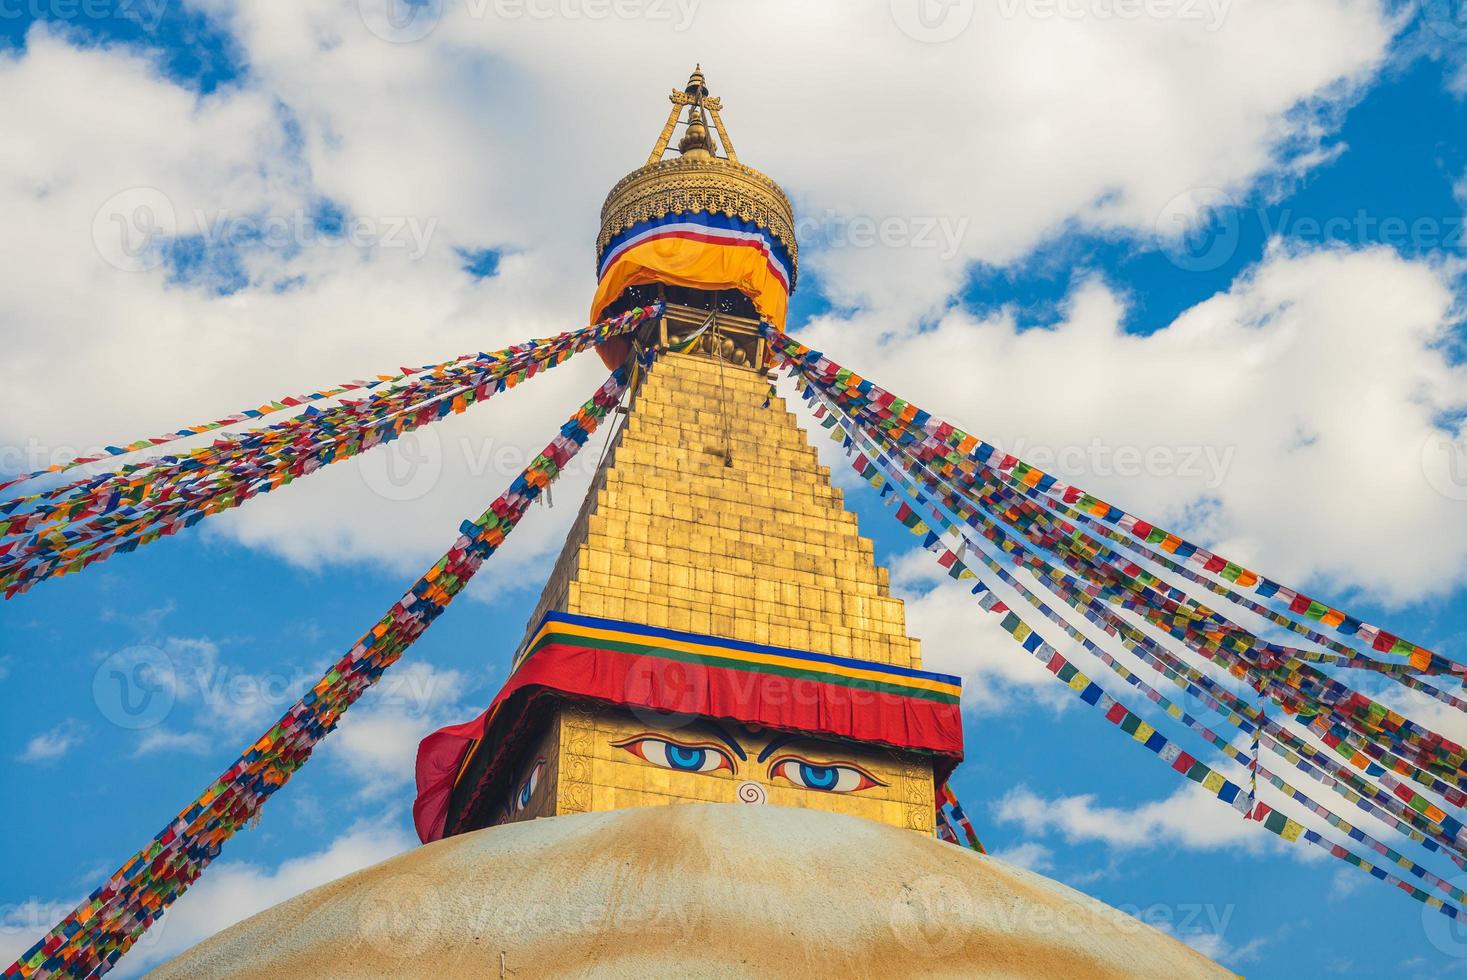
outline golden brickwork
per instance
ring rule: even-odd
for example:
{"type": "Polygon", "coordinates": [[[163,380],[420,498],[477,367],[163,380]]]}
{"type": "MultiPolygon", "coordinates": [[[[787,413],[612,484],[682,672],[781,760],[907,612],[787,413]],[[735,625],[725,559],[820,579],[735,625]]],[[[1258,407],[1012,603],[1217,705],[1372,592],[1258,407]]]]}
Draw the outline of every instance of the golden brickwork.
{"type": "MultiPolygon", "coordinates": [[[[889,594],[887,571],[874,565],[873,550],[782,399],[767,400],[769,382],[759,366],[766,351],[758,323],[712,297],[710,303],[670,304],[654,330],[643,331],[639,340],[665,350],[652,372],[634,391],[626,423],[617,433],[528,625],[527,642],[547,612],[555,611],[920,669],[920,645],[906,635],[902,602],[889,594]],[[721,310],[712,323],[705,310],[721,310]]],[[[799,739],[803,762],[790,771],[778,755],[756,758],[772,739],[791,735],[735,728],[739,747],[700,746],[686,738],[729,723],[702,718],[681,726],[639,713],[561,703],[540,751],[553,755],[529,800],[513,811],[516,795],[530,783],[522,773],[509,791],[511,812],[561,814],[680,802],[758,802],[832,810],[928,833],[934,830],[933,768],[923,756],[833,740],[799,739]],[[630,751],[625,741],[641,734],[664,751],[690,753],[679,761],[630,751]],[[820,786],[817,774],[858,772],[857,786],[820,786]],[[707,753],[727,763],[710,772],[685,764],[707,753]]],[[[598,262],[613,236],[640,222],[682,212],[722,213],[754,222],[780,240],[797,263],[793,207],[774,180],[737,160],[700,68],[681,92],[673,91],[668,119],[644,167],[621,179],[606,198],[597,246],[598,262]],[[664,160],[683,108],[688,112],[676,159],[664,160]]]]}
{"type": "Polygon", "coordinates": [[[734,724],[719,725],[746,753],[743,759],[698,722],[666,728],[656,715],[607,709],[592,711],[573,706],[560,708],[559,781],[544,780],[525,814],[563,814],[689,802],[749,802],[739,789],[750,782],[760,785],[768,804],[797,807],[847,814],[926,833],[934,831],[933,782],[930,767],[895,753],[826,740],[800,738],[783,745],[762,762],[757,757],[777,732],[752,732],[734,724]],[[627,749],[626,742],[641,738],[710,745],[727,752],[730,768],[709,772],[686,772],[660,767],[627,749]],[[879,783],[853,792],[816,791],[797,785],[770,771],[789,753],[814,764],[857,766],[879,783]],[[589,806],[579,798],[588,791],[589,806]],[[575,740],[566,735],[569,729],[577,733],[575,740]]]}
{"type": "Polygon", "coordinates": [[[576,704],[558,710],[556,719],[559,735],[558,779],[555,783],[556,795],[553,802],[555,814],[586,812],[592,809],[592,791],[593,779],[592,766],[595,713],[576,704]]]}
{"type": "MultiPolygon", "coordinates": [[[[634,395],[629,414],[598,473],[530,624],[533,629],[547,611],[561,611],[776,646],[921,668],[919,643],[906,635],[902,602],[890,596],[886,571],[874,565],[872,550],[791,413],[777,397],[765,408],[769,382],[764,373],[710,357],[728,344],[711,343],[699,354],[665,353],[634,395]]],[[[689,772],[660,767],[615,744],[640,734],[661,735],[674,742],[705,739],[699,724],[669,727],[656,716],[563,704],[540,752],[552,756],[528,814],[562,814],[681,802],[736,802],[740,785],[757,782],[767,803],[842,812],[929,834],[935,828],[933,766],[919,755],[830,740],[802,739],[797,744],[807,762],[822,765],[839,761],[859,767],[880,783],[852,793],[821,791],[793,784],[754,759],[774,733],[752,733],[733,725],[749,756],[715,772],[689,772]]]]}
{"type": "Polygon", "coordinates": [[[921,668],[919,643],[906,635],[902,602],[889,594],[887,572],[874,564],[871,542],[859,535],[856,521],[791,415],[778,397],[765,409],[768,381],[762,373],[693,354],[665,354],[635,396],[630,415],[595,483],[530,624],[534,626],[546,611],[558,610],[758,643],[921,668]]]}

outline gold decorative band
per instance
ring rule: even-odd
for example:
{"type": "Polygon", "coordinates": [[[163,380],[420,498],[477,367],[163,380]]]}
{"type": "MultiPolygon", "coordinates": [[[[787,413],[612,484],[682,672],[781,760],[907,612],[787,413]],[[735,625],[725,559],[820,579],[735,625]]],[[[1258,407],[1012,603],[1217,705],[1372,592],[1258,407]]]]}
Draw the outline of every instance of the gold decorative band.
{"type": "Polygon", "coordinates": [[[603,206],[597,246],[598,260],[613,236],[636,223],[683,212],[721,213],[755,223],[773,234],[788,250],[792,263],[791,288],[797,272],[798,256],[792,204],[780,187],[770,178],[749,166],[723,159],[693,160],[685,157],[658,162],[632,172],[614,185],[603,206]]]}

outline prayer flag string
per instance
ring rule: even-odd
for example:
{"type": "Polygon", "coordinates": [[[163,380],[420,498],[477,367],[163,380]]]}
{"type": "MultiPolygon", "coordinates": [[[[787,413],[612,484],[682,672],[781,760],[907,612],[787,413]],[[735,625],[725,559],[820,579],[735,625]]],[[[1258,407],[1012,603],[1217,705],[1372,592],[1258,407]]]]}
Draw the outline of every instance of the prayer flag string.
{"type": "Polygon", "coordinates": [[[627,367],[616,370],[487,510],[476,519],[463,522],[456,542],[319,681],[195,800],[58,925],[0,975],[4,979],[103,976],[221,852],[224,842],[259,815],[264,803],[306,762],[318,741],[335,728],[341,716],[433,622],[516,527],[532,503],[552,483],[622,397],[627,385],[627,367]]]}
{"type": "MultiPolygon", "coordinates": [[[[1005,584],[1016,591],[1091,653],[1095,655],[1170,716],[1202,734],[1204,738],[1230,758],[1246,766],[1251,775],[1255,764],[1225,738],[1213,732],[1121,665],[1103,649],[1057,614],[996,562],[982,553],[974,543],[974,553],[1005,584]]],[[[1348,823],[1292,786],[1275,777],[1273,782],[1289,796],[1328,820],[1335,827],[1431,885],[1459,902],[1467,901],[1467,894],[1398,852],[1348,823]]],[[[1129,652],[1147,658],[1141,647],[1153,645],[1148,637],[1138,637],[1124,622],[1103,611],[1098,617],[1094,612],[1085,612],[1087,620],[1104,628],[1109,635],[1119,636],[1129,652]]],[[[1197,769],[1197,761],[1179,749],[1171,750],[1164,748],[1161,753],[1174,763],[1173,767],[1206,784],[1206,775],[1197,769]]],[[[951,552],[939,547],[928,547],[930,551],[942,554],[938,561],[947,568],[950,576],[957,578],[974,577],[972,571],[951,552]]],[[[1244,794],[1242,811],[1247,815],[1263,821],[1270,810],[1265,806],[1256,806],[1256,782],[1248,793],[1244,794]]],[[[867,435],[848,420],[841,419],[842,430],[849,424],[852,444],[860,447],[867,435]]],[[[893,479],[904,486],[904,492],[922,502],[921,492],[909,486],[902,472],[893,473],[893,479]]],[[[933,516],[947,531],[967,534],[961,527],[954,525],[934,509],[933,516]]],[[[916,533],[931,535],[922,522],[913,522],[909,516],[903,523],[916,533]]],[[[1406,828],[1413,840],[1427,845],[1429,849],[1438,849],[1418,832],[1406,828]]],[[[1261,716],[1265,725],[1268,719],[1247,706],[1241,706],[1253,716],[1255,725],[1261,716]]],[[[1229,718],[1246,731],[1248,727],[1236,714],[1229,713],[1229,718]]],[[[864,454],[857,459],[856,469],[860,472],[867,458],[864,454]]],[[[1075,592],[1060,595],[1073,605],[1075,592]]],[[[1070,687],[1075,688],[1075,677],[1084,678],[1083,674],[1076,673],[1070,680],[1070,687]]],[[[1277,826],[1283,830],[1292,832],[1292,827],[1286,822],[1277,826]]],[[[880,459],[885,459],[873,445],[871,452],[880,459]]],[[[1216,701],[1209,701],[1213,706],[1225,712],[1216,701]]],[[[1149,735],[1146,743],[1150,746],[1153,736],[1149,735]]],[[[980,585],[975,594],[987,588],[980,585]]],[[[1041,568],[1035,573],[1042,577],[1043,572],[1041,568]]],[[[1085,688],[1091,690],[1087,677],[1085,688]]],[[[1021,627],[1023,621],[1015,620],[1021,627]]],[[[1061,668],[1060,677],[1065,679],[1061,668]]],[[[1377,816],[1388,817],[1377,812],[1377,816]]]]}
{"type": "Polygon", "coordinates": [[[1054,477],[920,410],[917,406],[880,389],[766,323],[765,333],[780,354],[797,361],[805,375],[855,392],[862,401],[879,406],[888,427],[897,430],[929,431],[960,453],[973,453],[1014,480],[1035,488],[1053,499],[1075,506],[1168,553],[1287,608],[1290,613],[1331,628],[1341,635],[1356,637],[1377,653],[1404,658],[1414,669],[1423,670],[1431,664],[1460,676],[1467,676],[1467,665],[1446,660],[1419,646],[1272,580],[1124,511],[1054,477]]]}
{"type": "MultiPolygon", "coordinates": [[[[1193,557],[1185,542],[1153,541],[1150,526],[1071,487],[1061,489],[1011,457],[995,459],[993,449],[766,326],[773,351],[790,366],[819,420],[866,480],[954,579],[980,579],[974,590],[984,608],[1003,615],[1003,628],[1085,700],[1184,774],[1285,840],[1304,839],[1454,918],[1459,909],[1256,800],[1256,788],[1244,789],[1205,765],[1122,706],[1048,644],[992,593],[984,573],[1006,584],[1165,712],[1242,766],[1252,782],[1261,779],[1340,831],[1460,905],[1467,895],[1438,875],[1351,824],[1274,774],[1256,756],[1263,749],[1273,752],[1405,837],[1464,866],[1467,831],[1444,807],[1463,805],[1466,754],[1456,745],[1310,666],[1369,670],[1459,708],[1464,702],[1453,693],[1422,682],[1420,676],[1463,677],[1463,666],[1415,645],[1369,643],[1374,651],[1402,662],[1377,660],[1309,626],[1307,621],[1338,625],[1307,611],[1277,612],[1223,584],[1252,585],[1245,574],[1222,573],[1211,556],[1197,563],[1219,583],[1172,559],[1193,557]],[[1255,742],[1244,752],[1152,688],[1016,579],[1003,563],[1028,571],[1043,588],[1255,742]],[[1166,575],[1169,571],[1326,648],[1324,653],[1269,643],[1191,597],[1166,575]],[[1355,769],[1334,760],[1185,660],[1193,654],[1212,661],[1282,706],[1355,769]],[[1394,777],[1398,774],[1441,796],[1439,802],[1394,777]],[[977,531],[1003,558],[993,558],[969,532],[977,531]],[[930,525],[919,512],[936,501],[958,520],[932,505],[930,525]],[[944,534],[959,538],[956,552],[942,545],[944,534]],[[1136,614],[1144,630],[1119,615],[1136,614]],[[961,559],[976,558],[983,575],[961,559]]],[[[1383,631],[1362,625],[1349,634],[1379,637],[1383,631]]]]}
{"type": "MultiPolygon", "coordinates": [[[[0,503],[0,590],[9,598],[27,591],[39,581],[79,571],[114,555],[129,552],[333,463],[356,455],[467,408],[559,364],[588,347],[628,333],[662,313],[654,304],[569,333],[382,378],[393,387],[322,409],[308,403],[301,414],[267,427],[236,432],[215,439],[211,445],[124,465],[120,469],[0,503]]],[[[343,387],[317,393],[321,399],[355,389],[343,387]]],[[[129,452],[143,443],[132,443],[118,452],[129,452]]],[[[63,468],[104,457],[86,457],[63,468]]],[[[192,429],[208,431],[214,423],[192,429]]]]}

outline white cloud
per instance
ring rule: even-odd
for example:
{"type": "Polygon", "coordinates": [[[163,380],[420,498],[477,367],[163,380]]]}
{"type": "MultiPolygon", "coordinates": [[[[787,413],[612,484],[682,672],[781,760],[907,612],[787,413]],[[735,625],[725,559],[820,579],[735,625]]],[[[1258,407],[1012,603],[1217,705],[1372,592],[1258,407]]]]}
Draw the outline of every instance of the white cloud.
{"type": "Polygon", "coordinates": [[[1345,899],[1357,893],[1367,881],[1352,869],[1342,868],[1335,872],[1330,881],[1329,895],[1330,899],[1345,899]]]}
{"type": "Polygon", "coordinates": [[[1163,929],[1215,962],[1224,964],[1233,965],[1256,961],[1263,949],[1271,941],[1266,937],[1256,937],[1235,947],[1220,931],[1177,929],[1162,923],[1163,929]]]}
{"type": "Polygon", "coordinates": [[[36,940],[72,911],[82,896],[78,895],[74,899],[49,901],[44,901],[33,898],[0,906],[0,959],[9,964],[29,950],[36,940]]]}
{"type": "Polygon", "coordinates": [[[1145,337],[1124,333],[1125,300],[1100,281],[1085,284],[1070,297],[1059,324],[1025,331],[1009,312],[980,320],[953,310],[931,329],[878,335],[837,319],[822,319],[801,338],[857,369],[880,364],[878,382],[899,393],[920,393],[924,407],[1146,518],[1215,545],[1217,550],[1280,580],[1319,589],[1341,602],[1341,592],[1360,588],[1385,601],[1404,602],[1447,592],[1463,581],[1467,559],[1467,431],[1440,421],[1467,409],[1467,369],[1450,361],[1445,348],[1455,324],[1453,270],[1408,260],[1384,249],[1293,252],[1276,243],[1264,260],[1228,290],[1186,311],[1169,326],[1145,337]]]}
{"type": "MultiPolygon", "coordinates": [[[[121,978],[136,977],[221,930],[306,891],[382,861],[417,846],[417,840],[395,821],[371,820],[353,825],[319,849],[269,866],[241,860],[219,859],[169,910],[167,915],[138,941],[113,974],[121,978]]],[[[0,908],[0,959],[11,962],[75,907],[77,899],[46,901],[33,899],[0,908]]]]}
{"type": "Polygon", "coordinates": [[[308,667],[290,665],[312,662],[314,650],[286,651],[286,658],[269,669],[245,668],[209,637],[158,636],[147,642],[99,655],[98,678],[93,687],[94,700],[102,718],[135,735],[135,755],[167,751],[205,752],[221,738],[231,743],[254,735],[293,703],[319,676],[330,655],[322,654],[308,667]]]}
{"type": "Polygon", "coordinates": [[[325,743],[325,754],[358,783],[361,797],[371,799],[409,790],[413,781],[417,746],[423,737],[446,724],[469,720],[482,706],[470,707],[461,698],[473,688],[464,675],[456,671],[439,669],[426,662],[418,661],[397,666],[343,718],[339,727],[325,743]]]}
{"type": "MultiPolygon", "coordinates": [[[[952,248],[822,246],[823,230],[809,231],[805,259],[839,307],[865,303],[889,327],[942,307],[970,261],[1010,262],[1071,224],[1148,235],[1164,204],[1191,187],[1242,189],[1317,150],[1332,106],[1373,73],[1392,30],[1376,5],[1352,0],[1236,0],[1219,30],[1181,21],[1110,22],[1004,18],[986,5],[956,41],[928,46],[903,35],[885,3],[704,3],[691,23],[472,16],[494,5],[449,5],[444,21],[419,44],[387,44],[366,29],[356,0],[202,5],[236,33],[249,77],[204,97],[160,78],[151,62],[116,48],[77,49],[37,27],[23,52],[0,61],[0,102],[21,149],[0,166],[0,202],[28,236],[0,287],[13,381],[0,395],[0,439],[42,457],[172,428],[278,395],[557,331],[584,319],[597,204],[615,179],[641,161],[661,122],[660,96],[689,68],[677,51],[697,48],[729,106],[725,115],[744,156],[784,181],[817,225],[833,214],[894,221],[911,235],[922,218],[943,216],[965,232],[952,248]],[[184,233],[234,220],[304,215],[324,198],[354,217],[433,231],[423,255],[411,249],[242,246],[183,275],[113,268],[126,225],[171,210],[184,233]],[[457,248],[505,248],[499,275],[477,283],[463,273],[457,248]],[[54,364],[90,393],[88,399],[46,399],[54,364]],[[226,296],[214,288],[235,275],[245,284],[226,296]],[[752,70],[749,50],[781,71],[752,70]],[[1307,24],[1310,46],[1291,42],[1307,24]]],[[[584,359],[445,426],[442,472],[410,500],[381,482],[381,458],[341,465],[211,523],[220,532],[308,566],[337,561],[381,562],[400,572],[418,571],[451,541],[459,519],[479,512],[513,473],[474,471],[486,443],[534,452],[599,380],[600,367],[584,359]]],[[[534,514],[485,572],[488,588],[533,585],[575,508],[534,514]]],[[[585,482],[564,485],[560,498],[575,500],[585,482]]]]}
{"type": "Polygon", "coordinates": [[[47,763],[56,761],[82,742],[85,732],[74,723],[69,722],[50,730],[36,734],[27,741],[25,747],[16,757],[19,761],[29,763],[47,763]]]}
{"type": "Polygon", "coordinates": [[[143,733],[134,750],[134,756],[143,756],[158,753],[178,752],[201,755],[207,753],[212,746],[212,740],[199,731],[177,732],[161,729],[152,729],[143,733]]]}
{"type": "Polygon", "coordinates": [[[1195,850],[1217,850],[1241,847],[1256,853],[1274,839],[1256,823],[1245,820],[1239,813],[1192,784],[1187,784],[1165,799],[1127,808],[1103,806],[1090,794],[1044,799],[1022,785],[1008,792],[992,806],[997,820],[1020,825],[1029,833],[1056,832],[1070,843],[1099,842],[1118,849],[1142,849],[1161,846],[1183,847],[1195,850]]]}
{"type": "MultiPolygon", "coordinates": [[[[965,709],[996,713],[1013,707],[1021,698],[1061,712],[1073,703],[1073,693],[1057,682],[1052,674],[1000,627],[1000,617],[983,611],[967,586],[951,581],[926,550],[914,549],[893,563],[893,592],[905,601],[908,632],[922,641],[923,668],[962,677],[965,709]]],[[[1064,644],[1065,655],[1075,655],[1074,644],[1064,644]]],[[[1057,630],[1040,630],[1045,636],[1059,638],[1057,630]]],[[[1036,616],[1025,618],[1038,627],[1042,621],[1036,616]]]]}
{"type": "MultiPolygon", "coordinates": [[[[102,659],[117,667],[127,688],[116,692],[104,684],[97,704],[103,717],[116,722],[133,737],[135,756],[171,753],[206,754],[216,749],[233,750],[251,741],[310,688],[334,657],[330,651],[296,650],[274,669],[245,669],[207,637],[161,637],[152,646],[132,647],[102,659]],[[144,687],[156,688],[159,704],[145,703],[144,687]],[[143,663],[160,676],[135,674],[133,663],[143,663]]],[[[326,742],[324,757],[334,761],[333,768],[353,782],[362,798],[374,798],[411,786],[417,744],[424,735],[448,723],[466,720],[481,707],[464,701],[480,685],[459,671],[442,669],[424,660],[409,660],[395,665],[355,704],[326,742]]],[[[75,735],[60,730],[35,738],[27,755],[65,751],[71,743],[52,743],[75,735]]]]}
{"type": "Polygon", "coordinates": [[[1038,873],[1043,873],[1053,869],[1053,850],[1037,842],[1025,841],[1007,849],[991,852],[991,856],[998,859],[1038,873]]]}
{"type": "Polygon", "coordinates": [[[223,929],[308,890],[384,860],[416,846],[417,841],[396,825],[365,823],[351,828],[320,850],[269,867],[245,861],[220,860],[211,865],[206,874],[177,901],[157,927],[149,931],[119,966],[118,976],[137,976],[223,929]]]}

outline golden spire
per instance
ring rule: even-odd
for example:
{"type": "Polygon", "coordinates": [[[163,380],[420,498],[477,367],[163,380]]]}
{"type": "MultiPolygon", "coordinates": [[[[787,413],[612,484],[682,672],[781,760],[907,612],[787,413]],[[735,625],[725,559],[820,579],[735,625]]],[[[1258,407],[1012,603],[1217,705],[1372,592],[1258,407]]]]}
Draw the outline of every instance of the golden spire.
{"type": "Polygon", "coordinates": [[[678,144],[678,149],[682,156],[691,159],[710,159],[716,156],[718,147],[708,130],[706,121],[700,106],[696,104],[689,107],[685,134],[678,144]]]}
{"type": "Polygon", "coordinates": [[[792,263],[791,287],[799,265],[792,204],[777,183],[761,172],[740,162],[721,119],[722,100],[710,95],[700,64],[682,89],[673,89],[669,96],[671,106],[665,124],[644,165],[621,179],[612,189],[603,205],[597,245],[597,266],[612,236],[636,223],[682,212],[720,212],[754,223],[771,232],[786,247],[792,263]],[[685,107],[686,132],[674,147],[680,154],[664,160],[685,107]]]}
{"type": "Polygon", "coordinates": [[[674,89],[669,97],[672,104],[665,126],[647,160],[648,166],[660,161],[668,148],[682,107],[687,106],[687,131],[677,148],[684,157],[695,160],[724,159],[737,163],[738,159],[721,120],[721,99],[710,97],[701,65],[697,65],[682,92],[674,89]],[[709,118],[718,132],[718,141],[714,140],[708,129],[709,118]],[[727,155],[723,158],[717,157],[719,140],[727,155]]]}

